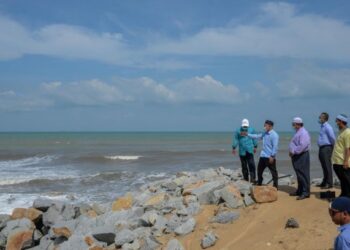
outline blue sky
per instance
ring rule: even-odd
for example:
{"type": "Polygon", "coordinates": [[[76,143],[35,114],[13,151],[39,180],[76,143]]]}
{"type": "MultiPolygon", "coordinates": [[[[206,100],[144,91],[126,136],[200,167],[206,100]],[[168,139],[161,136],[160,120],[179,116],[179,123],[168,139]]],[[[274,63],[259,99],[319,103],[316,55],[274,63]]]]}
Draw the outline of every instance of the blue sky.
{"type": "Polygon", "coordinates": [[[319,112],[326,111],[330,113],[332,123],[336,114],[343,113],[349,115],[350,71],[350,1],[345,1],[202,1],[98,1],[26,1],[6,0],[0,2],[0,131],[229,131],[238,126],[243,118],[248,118],[254,127],[260,129],[265,119],[275,120],[277,130],[290,130],[291,119],[295,116],[301,116],[310,130],[317,130],[317,120],[319,112]]]}

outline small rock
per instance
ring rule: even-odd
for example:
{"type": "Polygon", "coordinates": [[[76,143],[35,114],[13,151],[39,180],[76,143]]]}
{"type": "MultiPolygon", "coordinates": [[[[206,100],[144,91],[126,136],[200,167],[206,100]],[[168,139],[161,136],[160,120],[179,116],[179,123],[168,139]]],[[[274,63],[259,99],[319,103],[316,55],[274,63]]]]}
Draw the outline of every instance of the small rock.
{"type": "Polygon", "coordinates": [[[201,241],[201,247],[204,249],[208,248],[215,245],[216,242],[218,238],[212,231],[208,232],[204,235],[204,236],[201,241]]]}
{"type": "Polygon", "coordinates": [[[112,207],[112,211],[119,211],[124,209],[125,210],[130,209],[132,207],[133,201],[133,196],[132,198],[131,194],[129,194],[123,197],[118,198],[114,203],[113,201],[112,207]]]}
{"type": "Polygon", "coordinates": [[[180,235],[185,235],[193,231],[196,225],[196,222],[194,218],[191,218],[185,222],[175,229],[175,234],[180,235]]]}
{"type": "Polygon", "coordinates": [[[146,226],[153,226],[156,222],[158,218],[158,216],[157,212],[153,211],[148,211],[141,217],[142,223],[146,226]]]}
{"type": "Polygon", "coordinates": [[[244,202],[246,207],[250,206],[251,205],[255,204],[255,201],[249,196],[251,195],[245,195],[244,198],[244,202]]]}
{"type": "Polygon", "coordinates": [[[176,239],[173,239],[169,241],[166,247],[166,250],[185,250],[181,243],[176,239]]]}
{"type": "Polygon", "coordinates": [[[64,236],[60,236],[56,238],[55,238],[53,242],[54,245],[57,246],[61,244],[66,241],[68,241],[68,238],[64,236]]]}
{"type": "Polygon", "coordinates": [[[278,193],[276,188],[271,186],[255,186],[252,193],[254,200],[258,203],[264,203],[276,201],[278,197],[278,193]]]}
{"type": "Polygon", "coordinates": [[[171,182],[166,182],[161,184],[161,187],[165,189],[167,191],[174,191],[176,190],[178,186],[177,183],[173,182],[175,181],[169,181],[171,182]]]}
{"type": "Polygon", "coordinates": [[[286,223],[285,228],[299,228],[299,224],[296,219],[292,218],[289,218],[286,223]]]}
{"type": "Polygon", "coordinates": [[[222,212],[217,214],[216,216],[211,219],[211,222],[223,224],[231,223],[239,218],[240,215],[239,212],[235,212],[227,211],[226,212],[222,212]]]}

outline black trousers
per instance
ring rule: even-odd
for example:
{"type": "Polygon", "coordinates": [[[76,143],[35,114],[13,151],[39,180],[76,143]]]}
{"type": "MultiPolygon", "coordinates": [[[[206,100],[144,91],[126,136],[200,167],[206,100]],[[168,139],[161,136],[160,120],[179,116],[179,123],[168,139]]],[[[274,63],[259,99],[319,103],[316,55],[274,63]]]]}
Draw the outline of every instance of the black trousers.
{"type": "Polygon", "coordinates": [[[327,185],[333,186],[333,179],[332,166],[331,159],[333,148],[333,146],[332,145],[329,145],[325,146],[321,146],[319,149],[319,159],[322,167],[323,173],[323,180],[321,184],[324,185],[329,184],[327,185]]]}
{"type": "Polygon", "coordinates": [[[292,157],[292,161],[293,167],[296,173],[298,185],[297,192],[295,192],[299,195],[310,195],[310,157],[309,152],[304,152],[302,153],[297,155],[293,155],[292,157]]]}
{"type": "Polygon", "coordinates": [[[240,156],[241,164],[242,168],[242,172],[244,180],[249,181],[249,173],[250,175],[250,180],[251,182],[255,181],[256,177],[256,170],[254,158],[254,155],[251,153],[246,152],[246,155],[244,156],[240,156]]]}
{"type": "Polygon", "coordinates": [[[273,186],[277,188],[278,188],[278,174],[276,166],[276,160],[275,158],[272,164],[270,164],[269,159],[270,158],[260,157],[258,165],[258,185],[262,185],[263,179],[263,173],[266,168],[266,167],[270,170],[273,180],[273,186]]]}
{"type": "Polygon", "coordinates": [[[345,169],[344,170],[343,165],[339,165],[335,164],[333,166],[335,172],[337,176],[340,181],[341,187],[341,192],[340,196],[345,196],[350,197],[350,169],[345,169]]]}

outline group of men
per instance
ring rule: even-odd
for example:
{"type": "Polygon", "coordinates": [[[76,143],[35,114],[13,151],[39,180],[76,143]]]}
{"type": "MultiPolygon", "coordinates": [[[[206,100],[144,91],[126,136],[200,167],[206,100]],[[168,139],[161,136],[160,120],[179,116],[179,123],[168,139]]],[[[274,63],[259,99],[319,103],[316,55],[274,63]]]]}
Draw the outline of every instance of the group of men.
{"type": "MultiPolygon", "coordinates": [[[[330,116],[324,112],[319,115],[320,131],[318,139],[319,157],[323,172],[323,180],[318,186],[322,189],[328,189],[333,188],[333,179],[332,168],[340,181],[341,191],[340,196],[330,203],[329,210],[329,214],[333,222],[338,225],[339,234],[336,238],[334,244],[334,250],[350,250],[350,128],[347,127],[348,119],[346,115],[341,114],[337,116],[335,121],[339,130],[337,138],[332,127],[328,122],[330,116]]],[[[241,127],[234,132],[232,148],[232,153],[236,155],[236,148],[239,147],[239,154],[241,162],[243,178],[246,180],[258,185],[262,185],[263,181],[263,173],[266,168],[269,168],[273,179],[273,184],[278,190],[278,172],[276,166],[276,157],[278,149],[279,137],[277,133],[273,130],[274,123],[270,120],[266,120],[264,124],[264,132],[259,134],[255,133],[254,129],[249,126],[249,120],[243,119],[241,127]],[[263,141],[262,149],[260,155],[258,166],[258,178],[256,181],[254,155],[256,151],[259,139],[263,141]]],[[[299,117],[295,117],[292,123],[295,133],[290,142],[289,147],[289,154],[297,179],[297,192],[289,194],[292,196],[297,196],[297,200],[302,200],[310,197],[310,153],[311,141],[309,133],[304,127],[303,120],[299,117]]]]}
{"type": "MultiPolygon", "coordinates": [[[[264,122],[264,133],[256,133],[250,125],[248,119],[243,119],[241,126],[234,132],[232,148],[232,153],[235,155],[238,146],[241,163],[243,177],[245,180],[261,186],[263,182],[263,173],[266,168],[270,170],[272,177],[274,187],[278,188],[278,173],[276,165],[276,157],[278,150],[279,136],[273,128],[275,123],[269,119],[264,122]],[[262,140],[262,147],[258,164],[256,180],[256,170],[254,158],[258,144],[258,140],[262,140]]],[[[341,192],[340,196],[345,196],[350,197],[350,128],[347,127],[348,119],[346,115],[341,114],[336,117],[336,121],[339,131],[337,138],[331,125],[328,123],[329,115],[324,112],[319,115],[320,131],[318,139],[319,157],[323,172],[323,179],[319,186],[323,189],[328,189],[333,188],[333,168],[341,184],[341,192]]],[[[308,131],[305,129],[303,121],[300,117],[295,117],[292,122],[295,132],[289,144],[289,154],[297,179],[297,191],[289,195],[293,196],[297,196],[297,200],[302,200],[310,197],[310,157],[311,139],[308,131]]]]}

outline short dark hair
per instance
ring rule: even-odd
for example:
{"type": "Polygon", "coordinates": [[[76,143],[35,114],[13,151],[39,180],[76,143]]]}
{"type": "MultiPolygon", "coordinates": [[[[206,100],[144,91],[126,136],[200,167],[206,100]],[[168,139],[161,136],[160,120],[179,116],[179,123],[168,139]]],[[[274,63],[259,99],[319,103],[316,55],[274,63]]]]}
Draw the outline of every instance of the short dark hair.
{"type": "Polygon", "coordinates": [[[270,120],[266,120],[265,123],[266,124],[267,124],[273,127],[274,126],[274,122],[270,120]]]}
{"type": "Polygon", "coordinates": [[[327,112],[323,112],[320,114],[324,116],[326,121],[330,120],[329,119],[329,114],[327,112]]]}

